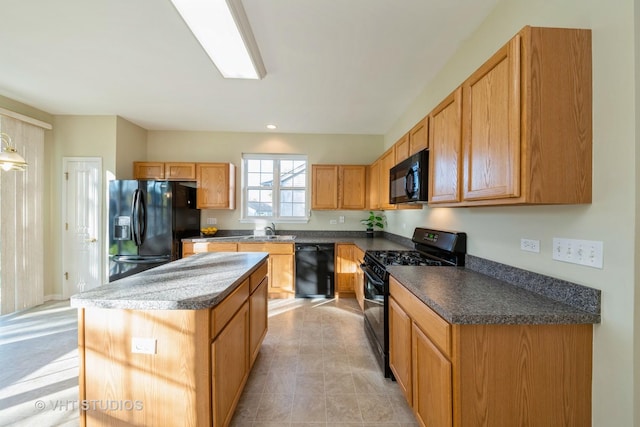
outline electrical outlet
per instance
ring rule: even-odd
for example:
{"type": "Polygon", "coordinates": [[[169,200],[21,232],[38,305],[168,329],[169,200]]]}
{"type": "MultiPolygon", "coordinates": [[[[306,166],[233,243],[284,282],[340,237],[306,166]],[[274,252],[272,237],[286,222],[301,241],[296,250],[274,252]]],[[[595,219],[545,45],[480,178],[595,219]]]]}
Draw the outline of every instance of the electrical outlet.
{"type": "Polygon", "coordinates": [[[331,219],[330,222],[330,224],[334,224],[333,225],[337,224],[337,220],[335,219],[331,219]]]}
{"type": "Polygon", "coordinates": [[[527,251],[537,253],[541,252],[540,251],[540,241],[538,240],[521,238],[520,245],[520,249],[523,251],[527,251]]]}
{"type": "Polygon", "coordinates": [[[602,269],[603,267],[603,241],[595,241],[560,238],[553,238],[553,249],[552,258],[555,260],[602,269]]]}
{"type": "Polygon", "coordinates": [[[341,216],[343,215],[339,216],[339,223],[345,223],[345,216],[341,216]]]}
{"type": "Polygon", "coordinates": [[[157,340],[153,338],[148,338],[132,337],[131,342],[131,353],[152,354],[156,354],[157,344],[157,340]]]}
{"type": "Polygon", "coordinates": [[[217,218],[207,218],[207,225],[213,225],[217,224],[217,218]]]}

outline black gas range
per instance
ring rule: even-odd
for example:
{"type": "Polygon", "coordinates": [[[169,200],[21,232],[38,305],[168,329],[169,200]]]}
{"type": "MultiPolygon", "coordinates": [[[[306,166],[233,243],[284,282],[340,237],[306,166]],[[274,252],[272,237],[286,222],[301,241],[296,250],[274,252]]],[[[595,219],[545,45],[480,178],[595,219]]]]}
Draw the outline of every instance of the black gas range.
{"type": "Polygon", "coordinates": [[[384,372],[385,377],[394,377],[389,367],[389,338],[388,315],[389,281],[386,267],[394,265],[419,266],[464,266],[466,251],[466,233],[419,228],[415,228],[413,235],[414,250],[391,250],[383,251],[375,250],[365,251],[364,261],[361,267],[364,272],[364,327],[375,354],[384,372]]]}

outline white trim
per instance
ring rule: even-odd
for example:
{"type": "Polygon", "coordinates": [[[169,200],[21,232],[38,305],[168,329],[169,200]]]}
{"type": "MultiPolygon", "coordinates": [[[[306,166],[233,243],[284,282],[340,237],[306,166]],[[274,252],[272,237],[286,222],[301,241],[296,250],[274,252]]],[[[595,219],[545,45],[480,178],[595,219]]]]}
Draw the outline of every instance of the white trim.
{"type": "Polygon", "coordinates": [[[52,130],[53,128],[51,124],[22,114],[14,112],[10,110],[0,107],[0,115],[2,115],[19,120],[44,129],[48,130],[52,130]]]}

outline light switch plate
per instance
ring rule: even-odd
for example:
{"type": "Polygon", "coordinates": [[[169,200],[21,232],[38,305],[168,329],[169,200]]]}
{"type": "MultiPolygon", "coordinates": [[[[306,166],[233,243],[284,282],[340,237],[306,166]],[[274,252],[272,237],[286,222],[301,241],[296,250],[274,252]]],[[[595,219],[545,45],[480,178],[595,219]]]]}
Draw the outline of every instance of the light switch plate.
{"type": "Polygon", "coordinates": [[[552,258],[555,260],[602,269],[603,267],[603,242],[599,241],[581,240],[577,239],[553,238],[553,247],[552,258]]]}

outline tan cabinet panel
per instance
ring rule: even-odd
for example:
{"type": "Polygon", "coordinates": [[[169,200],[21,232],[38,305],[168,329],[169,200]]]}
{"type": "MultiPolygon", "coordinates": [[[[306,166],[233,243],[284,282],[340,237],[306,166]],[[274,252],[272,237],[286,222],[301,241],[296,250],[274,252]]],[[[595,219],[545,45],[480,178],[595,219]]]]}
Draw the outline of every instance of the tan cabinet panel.
{"type": "Polygon", "coordinates": [[[409,132],[409,156],[414,154],[422,150],[429,148],[429,137],[428,126],[429,120],[428,116],[418,122],[409,132]]]}
{"type": "Polygon", "coordinates": [[[195,163],[179,162],[166,162],[164,167],[165,171],[165,179],[170,180],[174,180],[195,181],[196,179],[195,163]]]}
{"type": "Polygon", "coordinates": [[[430,133],[429,171],[430,175],[429,184],[429,203],[452,202],[459,202],[461,198],[460,186],[462,163],[462,125],[461,121],[462,111],[462,89],[458,88],[438,105],[429,115],[430,133]]]}
{"type": "Polygon", "coordinates": [[[317,210],[362,210],[366,208],[366,175],[367,165],[312,165],[312,209],[317,210]]]}
{"type": "Polygon", "coordinates": [[[133,167],[134,171],[133,172],[134,179],[147,180],[163,180],[165,175],[165,164],[162,162],[134,162],[133,167]]]}
{"type": "Polygon", "coordinates": [[[196,168],[197,194],[197,207],[200,209],[235,209],[235,165],[228,163],[197,163],[196,168]]]}

